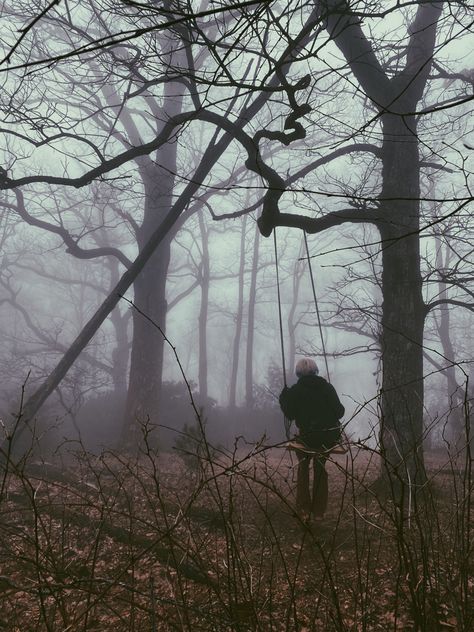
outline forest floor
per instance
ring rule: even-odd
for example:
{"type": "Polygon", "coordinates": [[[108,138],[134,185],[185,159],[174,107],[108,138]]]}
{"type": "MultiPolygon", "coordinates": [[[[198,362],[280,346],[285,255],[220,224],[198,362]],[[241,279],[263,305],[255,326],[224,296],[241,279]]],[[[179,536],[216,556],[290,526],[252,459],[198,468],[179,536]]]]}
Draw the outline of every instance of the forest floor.
{"type": "Polygon", "coordinates": [[[445,454],[427,455],[428,493],[405,494],[402,509],[389,494],[375,494],[371,486],[380,471],[378,457],[367,451],[335,456],[327,466],[330,482],[330,507],[322,524],[303,523],[294,510],[296,459],[286,450],[246,446],[231,454],[213,453],[198,459],[189,454],[153,454],[150,450],[134,459],[109,452],[97,458],[84,453],[49,463],[32,462],[4,471],[0,491],[0,628],[9,632],[50,631],[228,631],[419,631],[474,630],[472,531],[472,464],[456,463],[445,454]]]}

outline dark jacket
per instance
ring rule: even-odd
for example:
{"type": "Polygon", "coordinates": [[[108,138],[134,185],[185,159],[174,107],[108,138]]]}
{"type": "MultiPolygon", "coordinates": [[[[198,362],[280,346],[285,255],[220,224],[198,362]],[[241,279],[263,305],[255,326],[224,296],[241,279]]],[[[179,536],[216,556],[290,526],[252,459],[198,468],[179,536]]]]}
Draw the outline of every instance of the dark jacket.
{"type": "Polygon", "coordinates": [[[279,400],[282,411],[288,419],[295,420],[301,439],[311,447],[332,447],[339,439],[341,431],[339,419],[344,415],[345,410],[333,386],[320,376],[315,375],[301,376],[297,383],[290,388],[285,387],[280,396],[279,400]]]}

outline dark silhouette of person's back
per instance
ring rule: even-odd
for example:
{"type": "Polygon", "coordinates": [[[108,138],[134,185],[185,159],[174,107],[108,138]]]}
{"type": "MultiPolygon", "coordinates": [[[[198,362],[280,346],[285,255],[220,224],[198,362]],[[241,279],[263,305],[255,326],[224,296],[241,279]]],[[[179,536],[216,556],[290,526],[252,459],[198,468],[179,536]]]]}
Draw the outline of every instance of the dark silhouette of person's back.
{"type": "Polygon", "coordinates": [[[298,441],[315,453],[310,454],[302,450],[296,450],[299,461],[297,483],[297,509],[305,520],[313,514],[316,519],[322,518],[327,507],[328,493],[328,479],[325,467],[328,451],[338,443],[341,435],[341,427],[340,420],[345,411],[333,386],[320,376],[316,363],[310,358],[303,358],[297,362],[295,369],[298,380],[294,386],[284,388],[279,398],[281,409],[287,418],[295,421],[299,434],[298,441]],[[313,459],[313,489],[311,495],[309,483],[309,467],[313,459]]]}

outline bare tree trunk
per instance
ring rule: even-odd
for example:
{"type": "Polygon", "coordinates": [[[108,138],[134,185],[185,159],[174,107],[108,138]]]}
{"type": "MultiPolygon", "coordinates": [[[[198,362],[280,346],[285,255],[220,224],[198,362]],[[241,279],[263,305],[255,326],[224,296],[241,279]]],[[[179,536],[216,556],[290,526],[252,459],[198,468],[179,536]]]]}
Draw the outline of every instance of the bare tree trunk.
{"type": "MultiPolygon", "coordinates": [[[[133,335],[128,392],[124,418],[123,439],[131,444],[136,430],[136,422],[142,423],[149,419],[156,424],[158,420],[158,405],[162,379],[164,340],[158,331],[136,311],[133,314],[133,335]]],[[[138,236],[140,252],[145,245],[146,241],[170,210],[176,169],[176,143],[168,143],[159,150],[155,164],[147,157],[148,166],[141,170],[146,194],[144,219],[138,236]]],[[[134,282],[135,304],[165,331],[166,325],[166,280],[170,258],[170,249],[174,230],[166,236],[151,257],[149,262],[134,282]]]]}
{"type": "Polygon", "coordinates": [[[247,337],[246,346],[246,360],[245,383],[245,399],[247,408],[252,408],[254,404],[253,376],[253,363],[255,320],[256,297],[257,289],[257,278],[259,266],[259,246],[260,232],[256,226],[254,239],[248,301],[247,337]]]}
{"type": "MultiPolygon", "coordinates": [[[[162,378],[164,341],[157,329],[138,312],[133,311],[133,338],[128,389],[124,423],[124,439],[131,442],[135,429],[135,422],[143,422],[149,419],[156,424],[158,417],[158,407],[162,378]]],[[[166,300],[165,296],[166,278],[170,256],[170,242],[171,236],[167,235],[158,250],[151,258],[150,262],[134,283],[134,302],[142,311],[165,331],[166,325],[166,300]]]]}
{"type": "MultiPolygon", "coordinates": [[[[133,315],[133,334],[129,381],[122,436],[125,442],[132,444],[140,423],[150,420],[154,423],[158,422],[159,404],[162,381],[164,344],[163,338],[150,323],[135,311],[133,315]]],[[[169,213],[173,203],[173,194],[177,164],[177,142],[167,142],[156,152],[155,161],[146,156],[137,161],[143,182],[145,195],[144,218],[137,235],[139,251],[145,246],[149,237],[157,228],[169,213]]],[[[145,267],[134,282],[135,304],[165,331],[167,307],[166,296],[166,282],[170,258],[171,244],[175,231],[168,234],[145,267]]],[[[182,112],[183,92],[180,82],[166,81],[163,90],[163,104],[159,111],[159,120],[165,122],[182,112]]],[[[176,38],[162,35],[161,45],[171,68],[175,62],[185,65],[186,59],[185,52],[176,38]]]]}
{"type": "MultiPolygon", "coordinates": [[[[128,331],[129,317],[128,313],[122,313],[118,306],[110,313],[110,319],[114,328],[116,340],[116,345],[112,352],[112,363],[114,390],[118,395],[122,395],[126,393],[127,385],[127,373],[129,357],[129,346],[128,331]]],[[[118,282],[120,278],[119,273],[119,264],[116,258],[109,258],[109,269],[111,273],[111,285],[115,286],[118,282]]]]}
{"type": "Polygon", "coordinates": [[[112,352],[113,376],[114,389],[116,393],[121,395],[126,393],[127,387],[127,374],[129,355],[128,324],[128,318],[119,311],[121,310],[117,307],[112,312],[110,316],[115,332],[116,340],[116,346],[112,352]]]}
{"type": "Polygon", "coordinates": [[[345,11],[341,12],[339,3],[331,1],[328,6],[337,10],[327,18],[327,29],[346,59],[354,75],[368,96],[378,109],[383,126],[382,169],[383,184],[380,199],[380,219],[377,223],[382,239],[382,290],[383,294],[381,343],[383,364],[381,438],[385,459],[384,475],[412,484],[424,480],[422,436],[423,432],[423,332],[425,308],[422,298],[419,233],[420,211],[420,163],[415,112],[424,92],[429,75],[436,38],[437,24],[443,8],[443,2],[418,3],[415,17],[409,26],[410,38],[404,56],[404,66],[393,76],[389,78],[363,31],[360,19],[351,13],[348,4],[344,4],[345,11]]]}
{"type": "Polygon", "coordinates": [[[247,220],[247,216],[244,216],[241,226],[240,257],[238,277],[238,292],[237,307],[235,321],[235,330],[233,343],[231,371],[229,393],[229,407],[234,408],[236,405],[236,398],[239,360],[241,335],[242,331],[244,302],[243,299],[244,294],[245,268],[246,231],[247,220]]]}
{"type": "MultiPolygon", "coordinates": [[[[448,406],[447,425],[443,435],[449,444],[456,444],[463,435],[464,423],[462,406],[465,394],[456,379],[455,354],[451,339],[450,330],[450,308],[448,304],[438,306],[439,314],[439,320],[435,319],[438,332],[443,351],[446,366],[443,372],[447,381],[447,400],[448,406]]],[[[445,257],[443,261],[442,245],[441,240],[436,239],[436,267],[441,276],[449,267],[449,250],[446,248],[445,257]]],[[[438,300],[446,300],[448,296],[447,285],[441,279],[438,284],[438,300]]]]}
{"type": "Polygon", "coordinates": [[[300,249],[300,253],[294,265],[294,269],[292,277],[292,301],[288,316],[288,330],[289,334],[288,339],[288,353],[287,374],[286,378],[288,383],[292,382],[294,373],[294,369],[296,362],[296,331],[298,323],[295,320],[295,316],[299,301],[299,293],[302,276],[304,269],[304,264],[300,259],[304,250],[300,249]]]}
{"type": "MultiPolygon", "coordinates": [[[[154,251],[157,246],[165,237],[179,214],[181,206],[177,204],[172,215],[168,216],[164,222],[151,236],[146,246],[140,253],[131,266],[123,275],[120,280],[102,304],[87,323],[65,353],[59,362],[43,383],[27,400],[21,412],[22,420],[31,421],[47,398],[55,390],[76,360],[113,309],[119,301],[121,296],[127,291],[154,251]]],[[[25,425],[19,427],[17,434],[17,439],[25,425]]]]}
{"type": "Polygon", "coordinates": [[[381,210],[383,219],[379,224],[382,241],[382,283],[383,297],[381,347],[383,363],[381,441],[386,461],[386,474],[413,483],[424,480],[423,453],[423,332],[425,309],[422,297],[422,281],[420,271],[419,216],[419,157],[415,118],[385,115],[383,121],[383,185],[381,210]]]}
{"type": "Polygon", "coordinates": [[[208,365],[207,342],[207,328],[209,305],[210,265],[209,254],[208,231],[204,221],[202,211],[198,212],[198,214],[201,237],[201,243],[202,251],[201,255],[200,276],[201,298],[198,327],[199,339],[199,357],[198,376],[200,399],[201,405],[205,405],[208,398],[208,365]]]}

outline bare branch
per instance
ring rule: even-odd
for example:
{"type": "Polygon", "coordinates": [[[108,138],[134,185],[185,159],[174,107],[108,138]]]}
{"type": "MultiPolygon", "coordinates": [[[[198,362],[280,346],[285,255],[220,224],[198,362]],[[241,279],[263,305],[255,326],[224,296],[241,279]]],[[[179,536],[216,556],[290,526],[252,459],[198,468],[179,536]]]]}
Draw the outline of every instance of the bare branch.
{"type": "Polygon", "coordinates": [[[25,204],[23,193],[19,189],[15,189],[15,194],[17,201],[17,206],[11,205],[5,202],[2,203],[3,206],[15,211],[27,224],[41,229],[57,235],[62,239],[67,248],[65,251],[79,259],[91,259],[99,257],[112,256],[116,258],[127,268],[131,265],[131,261],[118,249],[111,247],[105,247],[88,249],[84,249],[79,246],[76,239],[63,227],[36,218],[27,211],[25,204]]]}

